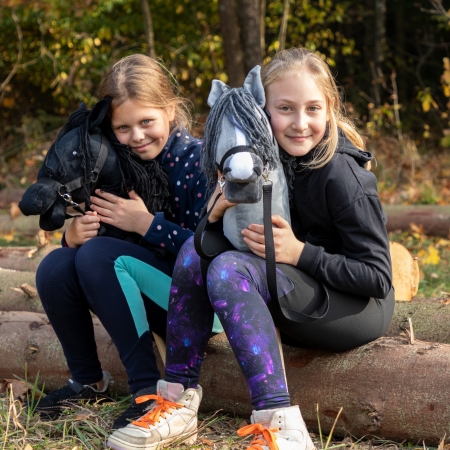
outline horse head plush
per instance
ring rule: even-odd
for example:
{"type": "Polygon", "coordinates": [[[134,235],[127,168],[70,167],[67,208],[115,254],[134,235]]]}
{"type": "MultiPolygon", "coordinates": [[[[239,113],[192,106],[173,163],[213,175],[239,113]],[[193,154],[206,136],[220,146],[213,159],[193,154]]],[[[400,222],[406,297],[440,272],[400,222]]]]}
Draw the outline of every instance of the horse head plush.
{"type": "Polygon", "coordinates": [[[62,227],[67,217],[66,210],[68,206],[78,207],[79,202],[89,204],[89,198],[96,186],[117,184],[121,177],[120,168],[117,161],[117,154],[109,142],[101,132],[100,126],[110,106],[110,99],[104,99],[96,104],[90,112],[83,103],[72,116],[69,121],[61,131],[49,150],[39,171],[37,181],[27,189],[19,203],[19,207],[24,215],[40,215],[39,226],[46,231],[52,231],[62,227]],[[87,140],[86,145],[81,145],[81,140],[87,140]]]}
{"type": "Polygon", "coordinates": [[[272,184],[272,214],[278,214],[290,223],[290,214],[287,184],[279,154],[278,145],[272,133],[269,120],[263,109],[265,102],[265,95],[260,75],[260,66],[256,66],[248,73],[242,88],[231,88],[219,80],[213,80],[208,100],[211,110],[206,122],[204,147],[201,157],[200,164],[207,178],[209,196],[214,191],[218,176],[218,169],[222,175],[218,181],[225,184],[225,194],[228,201],[238,204],[227,209],[223,219],[224,234],[237,250],[249,250],[241,234],[242,229],[253,223],[263,224],[263,210],[262,187],[264,180],[272,184]]]}
{"type": "MultiPolygon", "coordinates": [[[[73,216],[67,215],[67,207],[71,206],[81,214],[86,214],[78,204],[84,203],[85,209],[89,210],[91,196],[97,187],[124,198],[128,198],[127,189],[135,188],[147,205],[153,200],[148,201],[151,196],[149,186],[153,183],[145,170],[153,162],[142,162],[125,149],[119,149],[111,143],[112,136],[107,138],[103,132],[102,125],[110,107],[111,99],[105,98],[94,105],[93,110],[87,110],[84,103],[73,113],[50,148],[38,173],[38,180],[26,190],[19,204],[20,209],[24,215],[40,215],[39,225],[43,230],[53,231],[62,227],[66,219],[73,216]],[[127,186],[128,180],[142,180],[135,186],[127,186]]],[[[110,225],[102,223],[98,235],[104,235],[142,244],[143,240],[138,234],[126,232],[110,225]]],[[[161,202],[154,201],[155,210],[160,211],[161,202]]]]}

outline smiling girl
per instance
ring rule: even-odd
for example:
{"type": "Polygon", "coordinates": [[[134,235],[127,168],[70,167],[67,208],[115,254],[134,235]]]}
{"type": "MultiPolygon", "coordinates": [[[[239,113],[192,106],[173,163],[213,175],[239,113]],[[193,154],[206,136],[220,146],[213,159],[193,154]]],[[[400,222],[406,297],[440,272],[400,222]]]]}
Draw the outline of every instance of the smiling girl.
{"type": "Polygon", "coordinates": [[[124,199],[98,189],[92,199],[91,210],[84,216],[76,217],[67,228],[63,240],[63,247],[49,254],[40,265],[37,274],[37,288],[47,315],[62,346],[72,376],[67,385],[49,394],[38,403],[37,410],[42,416],[55,417],[70,404],[97,399],[108,394],[109,374],[102,370],[97,354],[91,311],[97,316],[112,338],[127,372],[130,391],[132,395],[130,408],[113,423],[116,429],[141,415],[149,403],[136,404],[135,397],[156,393],[156,383],[160,376],[153,350],[152,331],[164,337],[171,278],[176,256],[183,243],[194,233],[204,201],[205,177],[200,171],[199,160],[202,141],[188,134],[189,116],[186,100],[178,96],[163,67],[152,58],[142,55],[133,55],[121,59],[108,71],[99,88],[99,99],[111,97],[111,104],[107,119],[101,126],[114,148],[137,167],[142,177],[138,180],[128,180],[130,185],[129,198],[124,199]],[[101,222],[142,236],[141,245],[113,238],[97,236],[101,222]],[[149,183],[153,201],[158,201],[159,209],[149,210],[133,188],[140,183],[149,183]]]}
{"type": "MultiPolygon", "coordinates": [[[[167,348],[165,376],[158,384],[157,406],[134,423],[113,433],[108,442],[114,450],[167,448],[173,440],[186,439],[191,442],[197,426],[197,410],[203,394],[198,380],[214,312],[218,315],[246,381],[253,409],[251,424],[238,431],[241,436],[256,435],[247,450],[310,450],[314,448],[298,406],[291,403],[277,339],[276,326],[281,331],[282,341],[295,346],[320,348],[330,351],[346,351],[376,339],[385,333],[392,317],[394,305],[388,236],[385,227],[386,218],[378,197],[375,175],[365,168],[373,156],[363,150],[363,141],[349,120],[342,115],[343,109],[336,84],[328,66],[319,56],[305,49],[295,48],[278,53],[262,70],[261,76],[266,96],[266,109],[278,142],[289,187],[292,226],[278,215],[272,217],[277,273],[278,299],[273,300],[269,293],[266,274],[264,227],[254,223],[241,231],[252,253],[233,251],[223,253],[210,263],[204,283],[201,274],[200,258],[196,255],[192,238],[186,241],[179,253],[173,275],[168,315],[167,348]],[[158,414],[164,410],[171,414],[158,414]]],[[[227,205],[224,199],[209,218],[218,222],[227,205]]]]}

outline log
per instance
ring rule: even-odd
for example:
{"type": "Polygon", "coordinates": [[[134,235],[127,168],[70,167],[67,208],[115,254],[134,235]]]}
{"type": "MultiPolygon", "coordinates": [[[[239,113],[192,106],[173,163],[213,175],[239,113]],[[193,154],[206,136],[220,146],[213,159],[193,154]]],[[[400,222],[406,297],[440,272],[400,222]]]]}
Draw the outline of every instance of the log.
{"type": "MultiPolygon", "coordinates": [[[[390,337],[404,335],[409,328],[409,317],[412,321],[415,337],[420,340],[450,344],[450,306],[437,299],[413,298],[410,302],[399,301],[395,302],[394,316],[386,335],[390,337]]],[[[35,289],[35,274],[31,272],[25,272],[0,269],[0,311],[27,311],[44,313],[42,305],[38,296],[31,298],[21,291],[20,286],[26,283],[35,289]]]]}
{"type": "Polygon", "coordinates": [[[448,237],[450,232],[450,206],[446,205],[382,205],[387,216],[387,231],[398,231],[396,230],[406,231],[410,229],[410,224],[412,223],[423,227],[427,235],[448,237]]]}
{"type": "Polygon", "coordinates": [[[38,266],[44,257],[53,250],[62,246],[56,245],[49,244],[39,248],[30,246],[26,247],[0,247],[0,268],[14,270],[36,272],[38,266]]]}
{"type": "Polygon", "coordinates": [[[409,318],[411,320],[415,337],[424,341],[443,343],[450,344],[450,305],[438,299],[413,298],[411,302],[405,302],[399,301],[395,303],[394,315],[388,330],[385,336],[399,336],[401,333],[406,334],[405,330],[409,330],[409,318]]]}
{"type": "Polygon", "coordinates": [[[28,272],[4,269],[0,268],[0,311],[27,311],[44,313],[44,311],[39,297],[36,291],[36,296],[31,297],[20,287],[25,284],[29,285],[32,289],[36,290],[35,277],[35,272],[26,271],[28,272]]]}
{"type": "MultiPolygon", "coordinates": [[[[334,353],[283,346],[288,385],[293,404],[299,404],[304,418],[310,431],[317,431],[316,406],[319,402],[321,432],[329,433],[340,408],[344,408],[333,434],[336,438],[350,433],[357,437],[374,435],[380,438],[398,441],[425,442],[428,446],[437,445],[448,430],[450,419],[450,390],[446,389],[450,367],[450,345],[417,341],[412,346],[407,339],[385,337],[354,350],[342,353],[334,353]]],[[[45,383],[45,388],[51,390],[64,384],[70,375],[67,369],[60,345],[49,324],[45,315],[25,312],[3,312],[0,316],[0,378],[12,378],[13,374],[24,377],[24,369],[27,362],[28,380],[34,380],[39,370],[39,384],[45,383]]],[[[225,412],[246,416],[250,414],[249,396],[241,372],[225,336],[222,332],[210,340],[207,350],[200,383],[205,390],[201,410],[206,412],[221,409],[225,412]]],[[[103,368],[111,373],[114,379],[114,388],[117,394],[127,394],[127,378],[111,340],[99,322],[93,319],[99,353],[103,368]]]]}
{"type": "MultiPolygon", "coordinates": [[[[17,218],[13,219],[10,214],[0,214],[0,233],[9,233],[14,232],[18,234],[29,236],[34,236],[40,230],[39,223],[39,216],[25,216],[21,213],[17,218]]],[[[61,229],[56,231],[64,231],[67,225],[64,225],[61,229]]]]}
{"type": "Polygon", "coordinates": [[[25,191],[25,188],[7,188],[0,191],[0,209],[9,210],[11,203],[19,203],[25,191]]]}
{"type": "Polygon", "coordinates": [[[420,271],[417,257],[413,257],[409,251],[402,245],[396,242],[390,242],[390,252],[392,264],[392,281],[395,291],[395,300],[408,301],[415,297],[418,291],[420,279],[420,271]]]}
{"type": "MultiPolygon", "coordinates": [[[[12,378],[14,374],[24,379],[25,375],[25,366],[27,366],[27,380],[34,380],[39,371],[39,385],[45,384],[46,391],[63,386],[71,376],[60,344],[50,324],[46,315],[32,312],[0,312],[0,378],[12,378]]],[[[119,394],[128,395],[127,377],[118,355],[116,348],[108,334],[98,319],[94,318],[93,320],[100,361],[102,362],[103,369],[109,371],[115,380],[113,391],[119,394]]]]}

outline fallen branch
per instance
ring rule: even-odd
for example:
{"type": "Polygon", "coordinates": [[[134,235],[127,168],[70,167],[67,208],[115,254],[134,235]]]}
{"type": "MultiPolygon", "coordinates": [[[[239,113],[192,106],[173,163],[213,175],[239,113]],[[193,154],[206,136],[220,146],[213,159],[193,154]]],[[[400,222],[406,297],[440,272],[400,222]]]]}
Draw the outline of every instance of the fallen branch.
{"type": "MultiPolygon", "coordinates": [[[[317,430],[316,407],[320,406],[320,423],[323,433],[329,432],[341,407],[343,411],[334,429],[334,435],[343,436],[348,433],[358,437],[370,434],[381,438],[399,441],[406,439],[410,442],[425,441],[428,446],[437,445],[448,430],[450,419],[450,390],[446,389],[450,367],[450,345],[416,341],[412,346],[407,338],[382,338],[352,351],[341,353],[331,353],[283,346],[288,384],[293,404],[299,404],[310,431],[317,430]]],[[[26,361],[29,382],[39,373],[39,382],[45,382],[47,391],[62,386],[70,376],[60,345],[45,315],[34,313],[0,313],[0,378],[23,377],[26,361]]],[[[247,389],[241,373],[225,335],[221,333],[210,340],[200,382],[204,391],[202,411],[222,410],[239,415],[249,415],[251,411],[247,389]]],[[[94,318],[94,326],[100,359],[104,370],[108,370],[114,378],[114,386],[118,394],[128,394],[127,377],[111,339],[98,321],[94,318]]],[[[163,365],[159,359],[160,370],[163,365]]]]}

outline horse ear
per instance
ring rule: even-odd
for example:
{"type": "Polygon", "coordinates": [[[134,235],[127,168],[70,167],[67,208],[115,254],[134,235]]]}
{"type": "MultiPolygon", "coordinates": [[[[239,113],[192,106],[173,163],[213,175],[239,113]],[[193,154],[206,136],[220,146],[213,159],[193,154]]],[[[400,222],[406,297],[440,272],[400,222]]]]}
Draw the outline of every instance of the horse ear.
{"type": "Polygon", "coordinates": [[[264,89],[262,84],[260,72],[261,72],[261,66],[257,65],[250,71],[245,80],[243,86],[246,89],[251,93],[257,102],[258,106],[263,107],[266,101],[264,89]]]}
{"type": "Polygon", "coordinates": [[[90,121],[89,131],[92,131],[101,124],[105,117],[108,111],[111,104],[112,99],[109,97],[105,97],[105,98],[96,103],[91,110],[90,121]]]}
{"type": "Polygon", "coordinates": [[[207,102],[210,107],[212,107],[219,97],[220,98],[223,94],[223,93],[230,89],[226,84],[219,80],[215,79],[212,81],[212,85],[210,93],[208,97],[207,102]]]}

